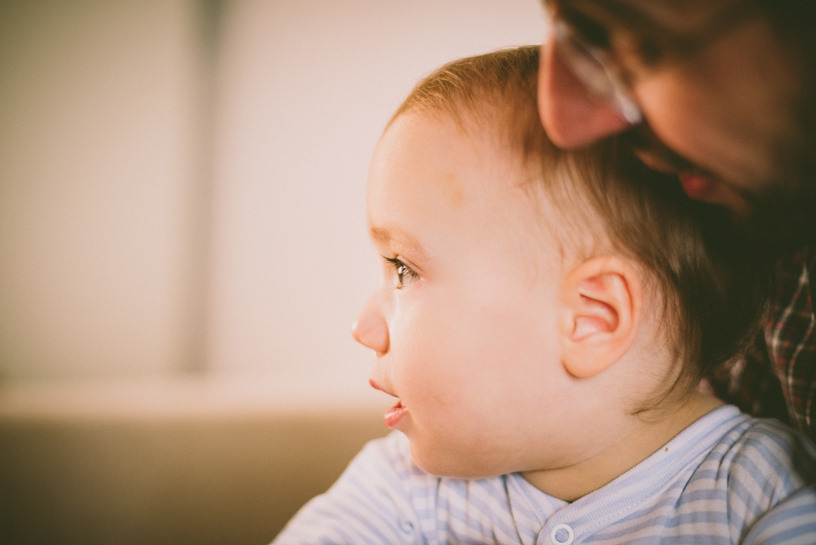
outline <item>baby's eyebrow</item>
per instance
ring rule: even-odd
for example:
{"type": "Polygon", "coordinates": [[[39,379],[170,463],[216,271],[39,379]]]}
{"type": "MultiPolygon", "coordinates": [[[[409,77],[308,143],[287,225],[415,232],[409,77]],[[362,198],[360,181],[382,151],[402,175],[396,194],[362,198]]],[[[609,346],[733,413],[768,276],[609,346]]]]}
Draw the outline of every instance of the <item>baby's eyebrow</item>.
{"type": "Polygon", "coordinates": [[[370,235],[374,241],[389,246],[398,248],[404,248],[416,254],[421,258],[425,258],[426,254],[422,246],[415,236],[397,227],[387,228],[388,227],[370,226],[369,231],[370,235]]]}

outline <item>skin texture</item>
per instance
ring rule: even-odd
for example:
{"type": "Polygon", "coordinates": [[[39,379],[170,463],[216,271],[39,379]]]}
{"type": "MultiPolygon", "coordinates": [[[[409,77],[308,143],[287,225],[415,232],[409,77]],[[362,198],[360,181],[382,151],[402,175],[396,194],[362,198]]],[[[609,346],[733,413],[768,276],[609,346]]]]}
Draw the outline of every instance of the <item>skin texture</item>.
{"type": "Polygon", "coordinates": [[[686,426],[718,405],[718,401],[695,394],[683,403],[663,407],[662,419],[650,420],[632,416],[632,403],[656,394],[677,371],[666,353],[655,353],[658,331],[650,297],[634,264],[616,255],[601,255],[581,263],[564,262],[555,244],[548,243],[536,217],[542,209],[519,184],[530,177],[517,162],[488,138],[470,136],[444,115],[408,113],[397,118],[384,134],[376,150],[370,171],[367,199],[368,224],[376,251],[383,257],[383,281],[361,311],[352,331],[354,338],[375,353],[371,385],[399,399],[405,413],[393,426],[408,436],[414,462],[431,474],[475,478],[521,471],[532,484],[557,497],[570,501],[602,486],[649,456],[686,426]]]}
{"type": "MultiPolygon", "coordinates": [[[[642,59],[637,50],[638,37],[605,13],[602,0],[569,2],[607,29],[613,54],[626,77],[632,96],[642,109],[648,128],[669,148],[691,163],[681,166],[662,160],[662,153],[645,150],[642,155],[646,163],[661,170],[691,170],[705,174],[705,184],[698,179],[688,193],[693,197],[727,206],[740,215],[751,215],[750,197],[775,189],[791,177],[791,163],[798,160],[787,153],[803,139],[799,124],[799,106],[803,96],[802,67],[795,52],[782,43],[768,21],[762,15],[747,17],[718,34],[690,57],[650,64],[642,59]]],[[[562,148],[577,147],[630,128],[608,105],[590,94],[559,58],[551,39],[542,45],[539,99],[541,117],[551,139],[562,148]]],[[[653,27],[672,35],[687,35],[702,27],[727,6],[728,2],[681,2],[675,3],[622,0],[622,4],[633,8],[654,22],[653,27]]]]}

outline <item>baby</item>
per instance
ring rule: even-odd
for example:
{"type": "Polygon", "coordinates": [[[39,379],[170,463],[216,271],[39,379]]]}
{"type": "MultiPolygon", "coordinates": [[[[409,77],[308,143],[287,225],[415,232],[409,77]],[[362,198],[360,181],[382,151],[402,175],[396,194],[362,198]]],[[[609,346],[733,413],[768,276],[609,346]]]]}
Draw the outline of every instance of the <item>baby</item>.
{"type": "Polygon", "coordinates": [[[368,444],[328,492],[305,505],[274,543],[511,543],[568,545],[574,543],[816,543],[816,449],[807,439],[773,420],[753,419],[696,388],[708,369],[738,353],[764,307],[766,276],[731,234],[725,212],[686,198],[677,180],[647,171],[621,142],[612,141],[576,152],[560,151],[546,140],[535,105],[538,48],[526,47],[455,61],[423,80],[394,115],[375,150],[368,183],[367,214],[371,238],[382,259],[383,282],[363,308],[353,328],[353,337],[377,355],[370,385],[398,399],[384,419],[397,432],[368,444]]]}

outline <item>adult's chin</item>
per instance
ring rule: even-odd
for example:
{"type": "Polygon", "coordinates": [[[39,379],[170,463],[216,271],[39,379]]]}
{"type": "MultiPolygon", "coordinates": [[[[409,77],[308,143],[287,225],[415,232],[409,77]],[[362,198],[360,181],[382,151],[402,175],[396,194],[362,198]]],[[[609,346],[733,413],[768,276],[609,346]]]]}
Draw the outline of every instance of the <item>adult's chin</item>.
{"type": "Polygon", "coordinates": [[[750,217],[751,207],[743,196],[729,185],[711,176],[690,172],[679,172],[678,177],[685,192],[690,198],[711,204],[725,207],[729,210],[738,218],[750,217]]]}
{"type": "Polygon", "coordinates": [[[735,217],[738,230],[755,248],[770,257],[781,257],[807,247],[816,245],[816,183],[803,185],[794,191],[783,192],[779,191],[767,191],[757,195],[746,195],[751,211],[747,217],[735,217]]]}

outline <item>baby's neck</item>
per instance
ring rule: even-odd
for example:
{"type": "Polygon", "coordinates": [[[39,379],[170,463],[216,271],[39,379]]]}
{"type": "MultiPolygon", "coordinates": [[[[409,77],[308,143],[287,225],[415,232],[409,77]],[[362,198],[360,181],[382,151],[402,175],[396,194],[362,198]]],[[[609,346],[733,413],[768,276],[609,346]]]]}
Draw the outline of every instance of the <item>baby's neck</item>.
{"type": "Polygon", "coordinates": [[[724,404],[721,400],[708,395],[695,392],[675,411],[659,421],[653,422],[642,420],[626,435],[597,455],[572,465],[554,469],[546,469],[523,472],[524,478],[533,485],[551,496],[571,502],[602,487],[646,459],[686,428],[703,416],[724,404]]]}

